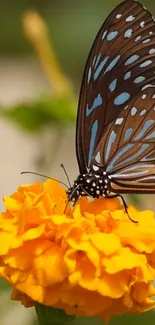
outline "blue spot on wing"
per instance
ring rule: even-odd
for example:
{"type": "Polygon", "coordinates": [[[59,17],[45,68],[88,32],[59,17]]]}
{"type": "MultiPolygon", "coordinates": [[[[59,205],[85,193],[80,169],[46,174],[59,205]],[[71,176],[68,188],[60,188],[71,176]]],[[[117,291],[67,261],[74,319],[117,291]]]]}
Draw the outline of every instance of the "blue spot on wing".
{"type": "Polygon", "coordinates": [[[144,139],[149,140],[150,140],[155,138],[155,131],[154,131],[144,139]]]}
{"type": "Polygon", "coordinates": [[[114,90],[115,90],[117,82],[117,79],[115,79],[110,83],[109,88],[112,93],[114,90]]]}
{"type": "MultiPolygon", "coordinates": [[[[109,56],[106,56],[102,62],[101,60],[101,62],[96,70],[94,74],[94,81],[97,79],[103,68],[108,60],[109,56]]],[[[96,64],[95,65],[96,67],[96,64]]]]}
{"type": "Polygon", "coordinates": [[[112,170],[113,167],[117,167],[117,168],[121,166],[123,164],[125,164],[138,158],[149,146],[149,144],[143,144],[138,151],[134,154],[129,155],[129,157],[124,160],[123,159],[120,163],[116,164],[117,160],[122,156],[134,146],[136,145],[132,143],[127,144],[119,153],[118,151],[118,153],[113,159],[111,163],[107,166],[107,170],[108,172],[112,170]]]}
{"type": "Polygon", "coordinates": [[[88,166],[90,166],[91,161],[94,151],[96,137],[98,129],[98,122],[97,120],[93,123],[91,131],[90,145],[88,159],[88,166]]]}
{"type": "Polygon", "coordinates": [[[128,144],[119,152],[118,153],[113,159],[111,163],[109,164],[108,164],[107,168],[107,172],[111,171],[113,167],[114,167],[117,160],[133,147],[135,144],[132,144],[130,143],[128,144]]]}
{"type": "Polygon", "coordinates": [[[91,66],[88,71],[88,79],[87,80],[88,84],[89,84],[91,76],[91,66]]]}
{"type": "Polygon", "coordinates": [[[108,66],[104,73],[105,73],[111,70],[115,67],[119,60],[121,56],[119,55],[115,57],[115,60],[114,58],[108,66]]]}
{"type": "Polygon", "coordinates": [[[107,40],[109,41],[111,41],[118,35],[118,31],[112,31],[114,32],[110,32],[107,36],[107,40]]]}
{"type": "Polygon", "coordinates": [[[131,76],[131,71],[129,71],[125,74],[124,79],[125,80],[126,80],[130,78],[131,76]]]}
{"type": "Polygon", "coordinates": [[[140,76],[136,78],[135,77],[134,83],[138,84],[139,83],[145,80],[145,78],[146,77],[140,76]]]}
{"type": "Polygon", "coordinates": [[[101,57],[101,54],[97,55],[99,56],[95,56],[96,60],[95,62],[94,60],[94,67],[95,69],[101,57]]]}
{"type": "Polygon", "coordinates": [[[116,137],[116,133],[112,130],[112,131],[109,138],[108,144],[106,149],[105,158],[105,163],[109,157],[110,152],[112,144],[115,142],[116,137]]]}
{"type": "Polygon", "coordinates": [[[117,165],[118,166],[122,165],[120,164],[128,163],[128,162],[138,158],[149,146],[149,144],[143,144],[141,147],[135,154],[131,155],[127,158],[117,165]]]}
{"type": "Polygon", "coordinates": [[[93,103],[91,107],[89,108],[87,104],[86,111],[86,116],[89,116],[92,112],[93,110],[102,105],[103,101],[102,96],[101,98],[101,94],[97,94],[99,95],[95,98],[93,103]]]}
{"type": "Polygon", "coordinates": [[[135,140],[139,140],[142,136],[143,138],[143,136],[145,133],[154,122],[154,120],[150,120],[146,121],[143,127],[134,139],[135,140]]]}
{"type": "Polygon", "coordinates": [[[152,60],[147,60],[141,64],[140,67],[145,67],[151,64],[152,62],[152,60]]]}
{"type": "Polygon", "coordinates": [[[148,163],[146,162],[150,161],[155,160],[154,156],[155,154],[155,150],[152,150],[152,151],[148,153],[144,156],[142,158],[140,161],[148,163]]]}
{"type": "Polygon", "coordinates": [[[126,32],[124,34],[125,38],[130,38],[132,35],[132,29],[130,29],[126,30],[126,32]]]}
{"type": "Polygon", "coordinates": [[[92,66],[93,67],[95,63],[97,56],[95,55],[93,59],[92,66]]]}
{"type": "Polygon", "coordinates": [[[129,139],[133,131],[133,130],[134,129],[130,128],[126,130],[124,140],[125,141],[129,139]]]}
{"type": "Polygon", "coordinates": [[[128,59],[127,60],[125,63],[125,65],[128,65],[134,63],[139,57],[139,55],[135,54],[133,55],[128,59]]]}
{"type": "Polygon", "coordinates": [[[130,97],[130,94],[126,92],[124,92],[122,93],[115,98],[114,103],[116,105],[121,105],[125,103],[130,97]]]}

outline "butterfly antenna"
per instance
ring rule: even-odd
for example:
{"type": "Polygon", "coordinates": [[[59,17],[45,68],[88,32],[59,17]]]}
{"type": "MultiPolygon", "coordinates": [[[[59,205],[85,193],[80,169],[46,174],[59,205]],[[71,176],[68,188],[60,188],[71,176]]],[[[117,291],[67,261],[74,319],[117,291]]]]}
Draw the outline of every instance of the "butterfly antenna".
{"type": "Polygon", "coordinates": [[[56,181],[63,185],[68,189],[70,188],[64,183],[54,178],[52,178],[48,176],[38,173],[29,171],[24,171],[20,173],[23,174],[30,174],[42,177],[56,181]]]}
{"type": "Polygon", "coordinates": [[[61,164],[62,169],[63,169],[67,179],[70,187],[71,187],[71,183],[69,177],[65,168],[63,164],[61,164]]]}

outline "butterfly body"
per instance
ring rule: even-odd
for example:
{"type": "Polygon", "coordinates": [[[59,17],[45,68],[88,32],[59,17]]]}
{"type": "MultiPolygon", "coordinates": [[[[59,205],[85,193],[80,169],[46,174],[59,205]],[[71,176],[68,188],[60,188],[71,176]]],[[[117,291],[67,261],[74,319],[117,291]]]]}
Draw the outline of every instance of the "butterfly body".
{"type": "Polygon", "coordinates": [[[69,200],[76,202],[79,197],[88,195],[94,198],[118,196],[123,193],[155,193],[155,21],[151,14],[138,2],[132,0],[126,0],[116,7],[108,17],[100,29],[96,37],[87,60],[81,88],[78,109],[76,131],[76,151],[80,174],[68,192],[68,196],[69,200]]]}
{"type": "Polygon", "coordinates": [[[89,173],[79,175],[77,179],[74,183],[73,187],[69,188],[68,195],[71,201],[76,202],[79,197],[87,195],[92,197],[94,198],[98,198],[101,196],[108,197],[111,190],[110,187],[110,179],[107,174],[103,169],[99,170],[98,168],[98,173],[95,174],[90,171],[89,173]]]}

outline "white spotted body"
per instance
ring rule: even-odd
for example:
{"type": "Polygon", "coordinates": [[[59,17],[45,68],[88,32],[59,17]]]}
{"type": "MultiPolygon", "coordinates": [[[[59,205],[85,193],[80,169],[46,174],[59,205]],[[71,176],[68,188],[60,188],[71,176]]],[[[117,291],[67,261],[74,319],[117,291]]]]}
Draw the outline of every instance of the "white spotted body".
{"type": "Polygon", "coordinates": [[[77,180],[74,183],[73,187],[69,189],[68,194],[69,199],[74,202],[82,196],[90,196],[94,198],[100,198],[98,197],[102,196],[106,197],[109,196],[110,190],[111,192],[109,185],[110,187],[110,180],[105,171],[103,176],[103,172],[102,170],[102,175],[96,174],[98,175],[94,175],[91,173],[85,174],[78,176],[77,180]]]}

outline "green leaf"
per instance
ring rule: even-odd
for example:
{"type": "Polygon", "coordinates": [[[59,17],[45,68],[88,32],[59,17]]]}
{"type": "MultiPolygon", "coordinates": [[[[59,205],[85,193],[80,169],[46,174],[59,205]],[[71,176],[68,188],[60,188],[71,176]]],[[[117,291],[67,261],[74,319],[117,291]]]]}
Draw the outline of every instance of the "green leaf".
{"type": "Polygon", "coordinates": [[[63,310],[50,307],[45,306],[38,303],[37,302],[35,309],[36,307],[36,310],[39,322],[40,325],[68,325],[72,323],[75,319],[75,317],[73,316],[67,315],[63,310]]]}
{"type": "Polygon", "coordinates": [[[7,118],[12,122],[17,124],[25,130],[31,132],[36,132],[38,131],[47,125],[52,124],[56,124],[64,127],[65,126],[74,122],[75,120],[75,100],[68,99],[64,98],[52,98],[46,97],[33,103],[21,104],[10,109],[0,108],[0,116],[7,118]]]}

